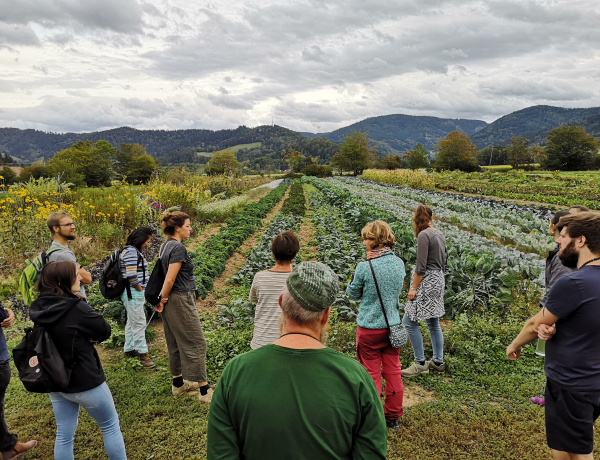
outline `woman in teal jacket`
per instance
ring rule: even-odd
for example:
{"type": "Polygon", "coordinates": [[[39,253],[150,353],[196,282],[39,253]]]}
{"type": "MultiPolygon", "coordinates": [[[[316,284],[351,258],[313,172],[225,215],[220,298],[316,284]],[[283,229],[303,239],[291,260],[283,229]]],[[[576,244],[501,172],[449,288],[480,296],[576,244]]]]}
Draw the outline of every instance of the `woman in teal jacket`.
{"type": "Polygon", "coordinates": [[[391,250],[395,244],[395,238],[389,224],[379,220],[368,224],[362,230],[363,244],[368,252],[367,261],[359,263],[353,277],[346,290],[350,298],[361,300],[357,322],[357,359],[366,369],[372,377],[380,395],[382,391],[382,375],[386,382],[384,412],[388,428],[399,430],[398,418],[403,414],[403,396],[404,388],[401,376],[401,368],[398,349],[392,347],[388,338],[388,328],[382,307],[383,303],[390,327],[402,323],[398,310],[400,293],[402,289],[405,275],[405,267],[403,261],[395,255],[391,250]],[[371,268],[373,268],[381,296],[381,301],[377,291],[371,268]]]}

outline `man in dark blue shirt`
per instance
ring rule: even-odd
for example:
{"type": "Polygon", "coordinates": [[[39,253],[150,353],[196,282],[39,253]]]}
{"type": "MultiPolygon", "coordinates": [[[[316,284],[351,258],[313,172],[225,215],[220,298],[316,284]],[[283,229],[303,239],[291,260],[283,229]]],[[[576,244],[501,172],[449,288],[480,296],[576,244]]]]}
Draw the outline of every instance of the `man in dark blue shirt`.
{"type": "Polygon", "coordinates": [[[1,460],[7,460],[15,458],[32,449],[37,445],[37,441],[33,440],[23,443],[17,440],[17,436],[9,431],[5,421],[4,412],[4,400],[7,388],[10,382],[11,374],[10,358],[3,329],[2,328],[12,326],[15,320],[15,316],[12,310],[3,307],[0,302],[0,308],[4,309],[8,315],[6,319],[0,323],[0,442],[1,460]]]}
{"type": "Polygon", "coordinates": [[[513,360],[520,356],[522,346],[534,340],[538,335],[542,339],[549,339],[546,346],[545,372],[547,377],[545,414],[547,443],[553,451],[553,460],[592,460],[594,422],[600,415],[600,341],[598,337],[600,330],[600,213],[584,212],[578,214],[563,216],[558,223],[563,228],[556,242],[560,245],[559,257],[565,267],[578,268],[575,272],[563,276],[553,285],[544,308],[536,315],[528,320],[520,334],[507,348],[507,358],[513,360]]]}

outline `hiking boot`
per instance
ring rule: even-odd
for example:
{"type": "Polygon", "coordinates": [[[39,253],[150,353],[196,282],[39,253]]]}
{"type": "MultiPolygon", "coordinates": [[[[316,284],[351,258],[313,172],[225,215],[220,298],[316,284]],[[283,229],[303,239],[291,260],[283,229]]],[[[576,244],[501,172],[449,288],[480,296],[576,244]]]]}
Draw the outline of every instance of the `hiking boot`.
{"type": "Polygon", "coordinates": [[[386,419],[386,428],[389,429],[396,431],[399,431],[400,429],[400,428],[398,420],[392,420],[386,419]]]}
{"type": "Polygon", "coordinates": [[[138,358],[139,353],[138,352],[137,350],[131,350],[133,351],[124,352],[125,359],[126,358],[138,358]]]}
{"type": "Polygon", "coordinates": [[[408,368],[404,369],[402,369],[401,373],[402,377],[406,377],[409,378],[419,374],[422,374],[429,373],[429,366],[426,364],[422,365],[416,362],[413,362],[408,368]]]}
{"type": "Polygon", "coordinates": [[[206,395],[202,395],[199,389],[194,395],[197,396],[198,400],[205,403],[210,404],[214,390],[211,388],[209,388],[206,395]]]}
{"type": "Polygon", "coordinates": [[[435,365],[437,364],[432,360],[430,360],[428,364],[428,368],[434,371],[439,372],[444,372],[446,368],[445,362],[439,365],[435,365]]]}
{"type": "Polygon", "coordinates": [[[1,456],[1,460],[10,460],[15,459],[23,455],[37,446],[38,442],[37,440],[31,440],[25,443],[17,441],[13,448],[8,451],[2,452],[1,456]]]}
{"type": "Polygon", "coordinates": [[[148,368],[148,369],[156,367],[155,366],[155,364],[151,359],[148,353],[140,353],[138,356],[140,362],[144,368],[148,368]]]}
{"type": "Polygon", "coordinates": [[[172,385],[172,394],[176,396],[182,395],[188,392],[196,390],[200,387],[198,382],[191,382],[187,380],[184,380],[184,383],[182,387],[178,388],[172,385]]]}

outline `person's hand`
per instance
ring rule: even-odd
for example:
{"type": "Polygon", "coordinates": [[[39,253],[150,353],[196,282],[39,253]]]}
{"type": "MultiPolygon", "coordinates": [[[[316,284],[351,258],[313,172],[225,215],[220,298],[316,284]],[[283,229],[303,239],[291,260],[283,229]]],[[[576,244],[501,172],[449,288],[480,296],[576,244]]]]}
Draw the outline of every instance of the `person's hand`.
{"type": "Polygon", "coordinates": [[[164,309],[164,305],[163,303],[159,303],[155,308],[155,311],[159,313],[162,313],[164,309]]]}
{"type": "Polygon", "coordinates": [[[410,289],[409,293],[408,291],[408,296],[407,296],[409,300],[415,300],[417,292],[417,290],[415,289],[410,289]]]}
{"type": "Polygon", "coordinates": [[[540,324],[537,331],[539,339],[544,340],[549,340],[556,333],[556,329],[555,325],[540,324]]]}
{"type": "Polygon", "coordinates": [[[135,288],[138,292],[142,292],[143,290],[141,284],[137,284],[135,287],[135,288]]]}
{"type": "Polygon", "coordinates": [[[9,315],[9,317],[0,323],[1,328],[2,327],[11,327],[14,323],[16,318],[14,313],[11,309],[5,308],[5,309],[9,315]]]}
{"type": "Polygon", "coordinates": [[[507,347],[506,352],[507,358],[510,360],[515,360],[519,358],[521,354],[521,347],[516,347],[511,343],[512,344],[507,347]]]}

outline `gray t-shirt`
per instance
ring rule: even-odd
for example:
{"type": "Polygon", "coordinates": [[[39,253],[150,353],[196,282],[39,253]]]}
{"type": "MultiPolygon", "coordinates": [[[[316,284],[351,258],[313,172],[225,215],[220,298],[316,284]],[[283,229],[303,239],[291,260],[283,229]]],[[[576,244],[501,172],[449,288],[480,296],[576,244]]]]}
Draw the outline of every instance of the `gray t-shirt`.
{"type": "MultiPolygon", "coordinates": [[[[55,247],[59,247],[64,249],[54,251],[50,254],[48,258],[48,262],[70,261],[76,263],[79,269],[80,267],[77,261],[77,259],[73,251],[70,247],[61,245],[62,244],[53,241],[49,249],[51,249],[55,247]]],[[[85,289],[82,282],[80,291],[76,294],[87,300],[85,289]]]]}
{"type": "Polygon", "coordinates": [[[193,272],[194,268],[194,264],[188,254],[184,245],[173,238],[169,239],[163,244],[161,260],[165,273],[167,273],[170,264],[175,263],[182,263],[180,271],[178,273],[171,291],[187,292],[196,290],[197,288],[193,272]]]}
{"type": "Polygon", "coordinates": [[[427,270],[443,270],[445,265],[445,253],[446,249],[445,236],[440,230],[429,228],[420,232],[418,236],[416,270],[416,275],[425,275],[427,270]]]}

